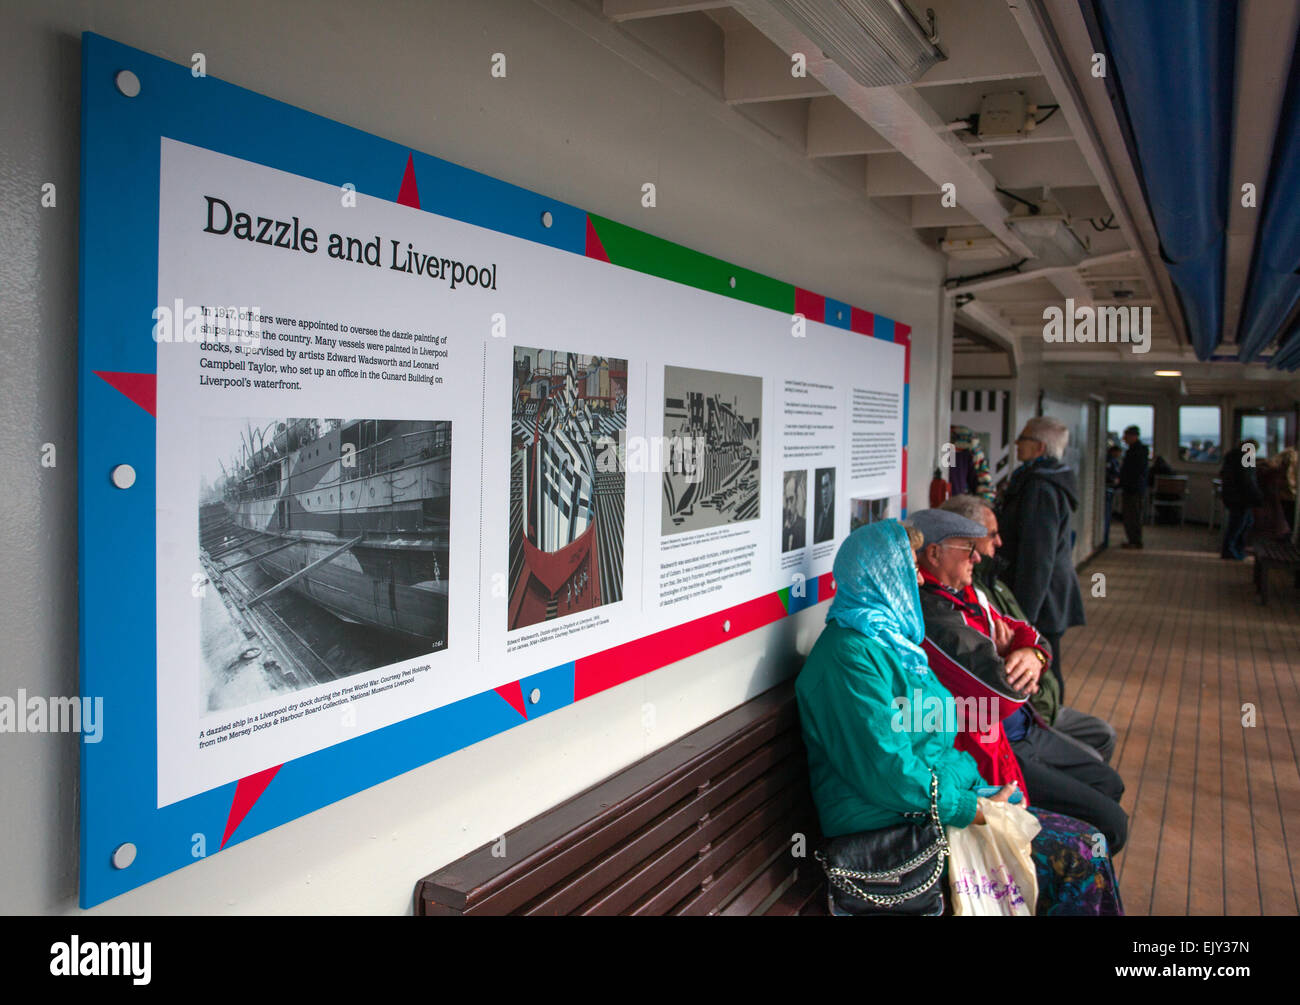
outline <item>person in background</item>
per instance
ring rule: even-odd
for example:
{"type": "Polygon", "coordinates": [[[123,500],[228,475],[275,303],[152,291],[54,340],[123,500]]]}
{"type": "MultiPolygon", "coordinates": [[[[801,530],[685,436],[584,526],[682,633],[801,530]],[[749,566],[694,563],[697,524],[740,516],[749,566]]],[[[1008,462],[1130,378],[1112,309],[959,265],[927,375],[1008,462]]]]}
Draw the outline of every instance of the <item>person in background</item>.
{"type": "Polygon", "coordinates": [[[1105,471],[1104,533],[1101,546],[1107,549],[1109,542],[1109,532],[1113,516],[1114,498],[1120,487],[1121,460],[1123,452],[1122,448],[1116,444],[1108,447],[1105,471]]]}
{"type": "Polygon", "coordinates": [[[1220,558],[1239,561],[1245,559],[1245,538],[1253,522],[1253,509],[1265,501],[1256,480],[1255,459],[1259,444],[1254,439],[1241,441],[1237,449],[1226,455],[1220,469],[1223,502],[1228,512],[1220,558]]]}
{"type": "Polygon", "coordinates": [[[1046,637],[1052,649],[1052,670],[1060,687],[1060,697],[1064,701],[1061,642],[1065,630],[1085,623],[1082,597],[1072,559],[1071,514],[1079,505],[1074,471],[1061,461],[1068,441],[1068,428],[1057,419],[1045,415],[1030,419],[1016,441],[1017,459],[1021,462],[1010,478],[997,513],[1004,545],[999,553],[1005,562],[1006,578],[1028,622],[1046,637]]]}
{"type": "MultiPolygon", "coordinates": [[[[796,691],[814,801],[824,836],[833,837],[888,827],[929,811],[930,770],[938,779],[938,814],[943,825],[961,827],[984,823],[975,791],[985,784],[971,756],[953,747],[955,736],[941,721],[935,729],[897,729],[897,698],[917,695],[951,703],[953,695],[936,679],[921,648],[924,630],[913,549],[923,546],[922,534],[893,519],[857,528],[841,545],[832,567],[837,589],[823,630],[796,679],[796,691]]],[[[1124,913],[1104,837],[1085,823],[1031,807],[1042,828],[1030,847],[1040,885],[1036,914],[1116,915],[1124,913]]],[[[1005,801],[1013,791],[1008,785],[993,798],[1005,801]]]]}
{"type": "Polygon", "coordinates": [[[1294,521],[1296,504],[1298,456],[1296,447],[1288,447],[1278,452],[1274,459],[1283,472],[1280,501],[1282,509],[1288,520],[1294,521]]]}
{"type": "Polygon", "coordinates": [[[1291,532],[1290,517],[1294,515],[1294,494],[1290,497],[1291,509],[1283,502],[1287,495],[1289,466],[1294,464],[1295,450],[1282,450],[1277,454],[1260,462],[1257,466],[1257,482],[1262,498],[1262,503],[1253,510],[1253,533],[1256,539],[1267,539],[1282,540],[1288,538],[1291,532]]]}
{"type": "Polygon", "coordinates": [[[1139,549],[1143,547],[1142,532],[1143,504],[1148,485],[1148,447],[1140,441],[1140,430],[1135,424],[1125,429],[1123,438],[1128,447],[1122,460],[1119,482],[1122,498],[1122,516],[1127,539],[1121,547],[1139,549]]]}
{"type": "Polygon", "coordinates": [[[952,467],[947,474],[953,494],[972,493],[993,501],[995,495],[988,460],[977,434],[969,427],[954,423],[950,428],[950,440],[955,452],[952,467]]]}

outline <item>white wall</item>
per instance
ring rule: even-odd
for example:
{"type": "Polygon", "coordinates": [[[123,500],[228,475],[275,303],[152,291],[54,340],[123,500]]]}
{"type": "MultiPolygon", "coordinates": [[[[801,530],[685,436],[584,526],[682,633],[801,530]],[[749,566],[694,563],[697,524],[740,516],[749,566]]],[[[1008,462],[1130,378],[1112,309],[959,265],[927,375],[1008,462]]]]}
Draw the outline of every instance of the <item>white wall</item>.
{"type": "MultiPolygon", "coordinates": [[[[529,2],[300,2],[149,0],[103,7],[67,0],[7,0],[0,12],[0,60],[7,88],[0,110],[0,353],[0,445],[10,516],[1,526],[2,581],[0,695],[77,693],[76,500],[76,323],[79,33],[88,29],[183,63],[203,51],[209,74],[823,293],[913,325],[911,444],[917,458],[933,454],[937,372],[949,354],[938,347],[943,262],[902,224],[874,211],[792,153],[787,156],[720,104],[636,69],[580,29],[586,8],[549,0],[565,19],[529,2]],[[658,209],[640,208],[640,185],[649,179],[658,185],[658,209]],[[489,77],[491,53],[507,53],[508,78],[489,77]],[[57,184],[57,208],[40,209],[40,187],[57,184]],[[57,468],[39,466],[42,443],[57,445],[57,468]]],[[[416,879],[719,714],[786,675],[820,630],[823,606],[509,731],[232,848],[101,906],[109,912],[403,912],[416,879]],[[642,727],[642,705],[656,708],[656,728],[642,727]]],[[[77,747],[73,736],[0,735],[0,904],[6,913],[76,911],[77,747]]],[[[909,494],[924,502],[931,461],[911,464],[909,494]]]]}

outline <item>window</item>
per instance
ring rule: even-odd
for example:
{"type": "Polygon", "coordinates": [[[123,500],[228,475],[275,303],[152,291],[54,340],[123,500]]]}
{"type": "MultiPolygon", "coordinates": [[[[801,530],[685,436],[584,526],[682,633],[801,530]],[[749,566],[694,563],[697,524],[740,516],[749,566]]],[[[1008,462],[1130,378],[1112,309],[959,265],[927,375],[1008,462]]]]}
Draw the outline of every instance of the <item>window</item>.
{"type": "Polygon", "coordinates": [[[1154,405],[1108,405],[1107,410],[1107,446],[1124,445],[1122,437],[1125,429],[1134,425],[1138,426],[1140,439],[1149,446],[1153,443],[1154,423],[1154,405]]]}
{"type": "Polygon", "coordinates": [[[1238,411],[1237,416],[1237,438],[1239,442],[1248,439],[1255,439],[1259,445],[1259,456],[1271,457],[1286,447],[1296,445],[1296,412],[1288,410],[1277,411],[1238,411]]]}
{"type": "Polygon", "coordinates": [[[1221,412],[1219,406],[1180,406],[1178,410],[1178,440],[1179,460],[1186,462],[1219,463],[1222,458],[1221,427],[1221,412]]]}

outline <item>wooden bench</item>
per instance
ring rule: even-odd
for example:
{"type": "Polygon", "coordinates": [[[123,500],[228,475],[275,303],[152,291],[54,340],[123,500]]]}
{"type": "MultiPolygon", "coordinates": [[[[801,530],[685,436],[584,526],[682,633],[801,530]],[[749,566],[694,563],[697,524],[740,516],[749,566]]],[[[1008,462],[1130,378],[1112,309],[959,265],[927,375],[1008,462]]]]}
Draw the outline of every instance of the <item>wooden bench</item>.
{"type": "Polygon", "coordinates": [[[792,680],[758,696],[504,835],[418,881],[413,897],[416,916],[497,915],[805,915],[826,913],[825,883],[813,853],[821,840],[811,796],[792,680]]]}
{"type": "Polygon", "coordinates": [[[1252,545],[1255,553],[1254,570],[1254,579],[1260,604],[1268,603],[1268,573],[1273,568],[1281,568],[1293,570],[1296,574],[1295,583],[1300,588],[1300,548],[1288,541],[1268,540],[1256,540],[1252,545]]]}

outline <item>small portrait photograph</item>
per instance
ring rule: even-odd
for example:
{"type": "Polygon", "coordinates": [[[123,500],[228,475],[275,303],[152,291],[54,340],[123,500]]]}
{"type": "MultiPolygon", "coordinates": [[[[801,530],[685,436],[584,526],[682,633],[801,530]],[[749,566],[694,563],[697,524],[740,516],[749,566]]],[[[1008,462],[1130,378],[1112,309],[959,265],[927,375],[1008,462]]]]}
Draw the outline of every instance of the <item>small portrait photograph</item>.
{"type": "Polygon", "coordinates": [[[835,534],[835,515],[834,511],[835,493],[835,467],[816,469],[814,480],[814,543],[820,543],[834,539],[835,534]]]}
{"type": "Polygon", "coordinates": [[[783,478],[783,497],[781,543],[781,551],[784,553],[804,548],[806,543],[807,499],[807,470],[800,469],[785,472],[783,478]]]}

